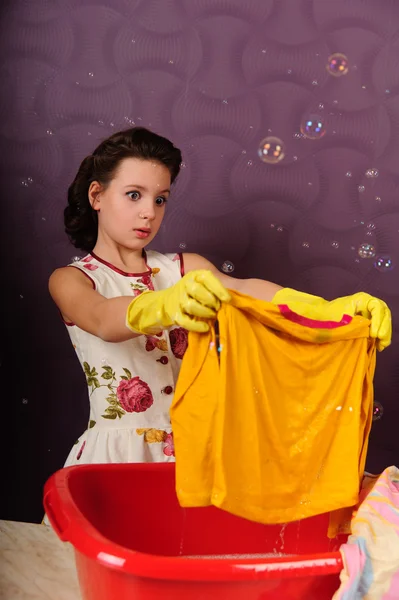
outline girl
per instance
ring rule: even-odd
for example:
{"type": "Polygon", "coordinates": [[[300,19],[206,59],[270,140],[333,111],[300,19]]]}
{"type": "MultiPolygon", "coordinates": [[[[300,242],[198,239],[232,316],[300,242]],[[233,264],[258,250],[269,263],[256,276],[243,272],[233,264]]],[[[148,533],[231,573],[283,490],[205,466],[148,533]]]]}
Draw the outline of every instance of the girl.
{"type": "Polygon", "coordinates": [[[162,254],[144,249],[155,237],[163,220],[172,185],[178,176],[182,157],[180,152],[170,141],[143,128],[134,128],[114,134],[101,143],[82,163],[68,191],[68,204],[64,212],[65,230],[74,246],[86,252],[85,258],[54,272],[50,277],[49,290],[61,313],[86,377],[90,404],[90,421],[86,431],[72,449],[65,466],[82,463],[153,462],[175,460],[169,410],[180,366],[187,344],[187,330],[202,332],[208,329],[208,320],[215,318],[221,302],[229,302],[228,288],[268,301],[292,306],[301,314],[312,316],[313,309],[321,310],[325,319],[339,320],[343,314],[361,314],[371,319],[371,335],[376,337],[380,350],[390,343],[391,330],[390,313],[384,302],[362,293],[330,302],[261,280],[237,280],[221,273],[205,258],[194,254],[162,254]]]}

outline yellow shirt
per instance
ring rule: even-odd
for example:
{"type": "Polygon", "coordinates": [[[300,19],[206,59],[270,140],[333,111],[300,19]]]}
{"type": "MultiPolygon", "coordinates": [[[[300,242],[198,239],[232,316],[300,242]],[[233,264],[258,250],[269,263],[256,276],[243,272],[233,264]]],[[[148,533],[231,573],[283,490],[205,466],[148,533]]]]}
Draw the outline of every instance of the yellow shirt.
{"type": "MultiPolygon", "coordinates": [[[[232,304],[223,304],[218,314],[221,350],[219,363],[213,329],[207,334],[190,333],[188,347],[182,365],[171,410],[176,458],[176,489],[180,504],[185,507],[216,506],[239,516],[265,524],[284,523],[355,505],[363,473],[372,418],[373,390],[372,382],[376,357],[375,342],[369,338],[369,321],[361,317],[348,318],[346,325],[313,321],[288,312],[280,311],[279,307],[231,291],[232,304]]],[[[343,520],[350,518],[350,512],[336,513],[330,524],[330,536],[344,530],[343,520]]]]}

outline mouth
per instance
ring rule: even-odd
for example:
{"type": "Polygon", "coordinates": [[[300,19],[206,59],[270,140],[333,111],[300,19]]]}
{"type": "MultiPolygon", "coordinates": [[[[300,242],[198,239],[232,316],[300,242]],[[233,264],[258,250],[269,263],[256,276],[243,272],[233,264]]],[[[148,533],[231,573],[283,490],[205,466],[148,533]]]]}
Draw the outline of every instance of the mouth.
{"type": "Polygon", "coordinates": [[[141,238],[145,238],[149,236],[151,233],[151,229],[147,228],[142,228],[138,229],[134,229],[135,232],[137,236],[141,238]]]}

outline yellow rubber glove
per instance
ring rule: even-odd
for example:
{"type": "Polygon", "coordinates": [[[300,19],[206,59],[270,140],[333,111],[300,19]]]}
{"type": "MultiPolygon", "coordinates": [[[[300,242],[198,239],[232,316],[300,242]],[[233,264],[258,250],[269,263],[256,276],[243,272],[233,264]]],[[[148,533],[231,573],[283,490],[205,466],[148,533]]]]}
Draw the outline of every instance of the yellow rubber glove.
{"type": "Polygon", "coordinates": [[[153,335],[174,325],[178,325],[190,331],[205,332],[209,330],[209,324],[205,321],[215,318],[222,302],[230,302],[230,295],[218,279],[209,270],[197,270],[188,273],[176,284],[166,290],[158,291],[146,291],[134,299],[129,305],[126,316],[126,326],[135,333],[153,335]]]}
{"type": "Polygon", "coordinates": [[[360,315],[371,320],[370,331],[370,337],[377,339],[377,348],[380,352],[391,344],[392,330],[391,312],[385,302],[366,293],[362,292],[328,301],[322,298],[293,290],[289,288],[284,288],[276,293],[272,301],[273,304],[287,305],[292,311],[298,314],[312,319],[323,320],[340,321],[345,313],[350,316],[360,315]]]}

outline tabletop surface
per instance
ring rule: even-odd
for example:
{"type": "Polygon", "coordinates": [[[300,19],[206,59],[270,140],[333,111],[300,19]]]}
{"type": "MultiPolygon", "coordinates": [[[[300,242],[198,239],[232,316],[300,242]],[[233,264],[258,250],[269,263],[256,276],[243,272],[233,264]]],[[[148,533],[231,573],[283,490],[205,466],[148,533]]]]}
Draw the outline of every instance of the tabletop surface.
{"type": "Polygon", "coordinates": [[[51,528],[43,525],[8,521],[0,521],[0,600],[77,600],[81,598],[76,574],[73,549],[69,544],[61,542],[51,528]]]}

